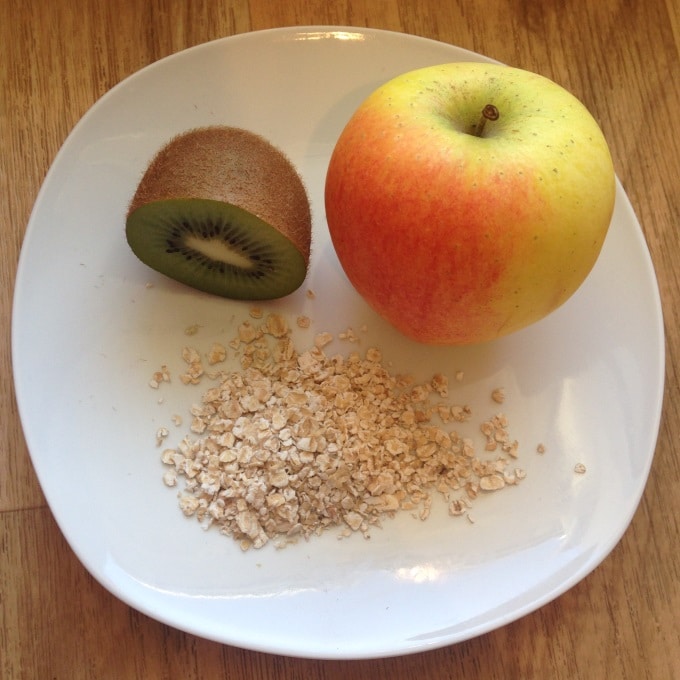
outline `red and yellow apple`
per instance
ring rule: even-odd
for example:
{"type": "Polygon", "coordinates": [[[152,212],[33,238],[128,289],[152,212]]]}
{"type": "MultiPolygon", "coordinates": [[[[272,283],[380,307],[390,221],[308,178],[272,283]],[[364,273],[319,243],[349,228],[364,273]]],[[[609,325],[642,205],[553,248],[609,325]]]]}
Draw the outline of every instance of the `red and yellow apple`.
{"type": "Polygon", "coordinates": [[[548,78],[512,67],[490,63],[460,62],[423,68],[403,74],[379,87],[359,106],[340,135],[330,159],[325,186],[325,208],[330,235],[339,260],[350,282],[372,307],[402,333],[418,341],[433,344],[466,344],[492,340],[538,321],[564,303],[584,281],[598,258],[611,220],[615,197],[615,175],[607,142],[592,115],[576,97],[548,78]]]}

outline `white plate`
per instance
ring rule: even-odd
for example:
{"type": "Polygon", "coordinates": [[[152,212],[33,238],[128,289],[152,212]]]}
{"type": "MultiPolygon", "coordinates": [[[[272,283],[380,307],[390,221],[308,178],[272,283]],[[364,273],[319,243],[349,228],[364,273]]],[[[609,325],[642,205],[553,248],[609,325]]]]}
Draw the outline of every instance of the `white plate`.
{"type": "Polygon", "coordinates": [[[371,90],[398,73],[429,64],[483,58],[446,44],[375,30],[332,28],[292,28],[242,35],[199,46],[153,64],[113,88],[83,118],[65,142],[45,180],[28,227],[17,275],[12,337],[16,391],[27,442],[40,482],[59,526],[85,567],[111,592],[138,610],[180,629],[229,644],[290,655],[329,658],[375,657],[421,651],[467,639],[517,619],[563,593],[596,567],[620,539],[638,504],[653,456],[660,417],[664,369],[662,314],[654,272],[640,227],[620,185],[611,231],[594,271],[574,297],[552,316],[524,331],[485,346],[459,349],[425,349],[398,336],[367,309],[343,276],[327,236],[322,199],[326,165],[335,140],[352,111],[371,90]],[[425,523],[404,514],[373,532],[370,542],[358,536],[340,542],[331,534],[278,551],[269,548],[243,553],[232,540],[181,516],[174,492],[165,487],[154,433],[176,410],[186,409],[199,393],[173,382],[162,405],[147,384],[151,374],[164,361],[177,368],[187,326],[200,324],[193,345],[232,337],[234,319],[245,318],[250,305],[205,296],[155,275],[134,257],[124,241],[124,214],[142,171],[156,150],[174,134],[195,126],[218,123],[241,126],[260,133],[287,152],[305,178],[313,204],[315,245],[309,280],[297,294],[267,307],[292,316],[307,313],[320,331],[368,326],[361,343],[380,345],[401,372],[465,371],[453,399],[470,403],[478,416],[491,415],[490,389],[504,385],[508,396],[503,408],[522,447],[520,463],[529,474],[521,485],[480,499],[474,507],[475,524],[447,516],[443,501],[425,523]],[[586,475],[573,474],[576,462],[587,465],[586,475]],[[548,447],[544,456],[534,452],[539,441],[548,447]]]}

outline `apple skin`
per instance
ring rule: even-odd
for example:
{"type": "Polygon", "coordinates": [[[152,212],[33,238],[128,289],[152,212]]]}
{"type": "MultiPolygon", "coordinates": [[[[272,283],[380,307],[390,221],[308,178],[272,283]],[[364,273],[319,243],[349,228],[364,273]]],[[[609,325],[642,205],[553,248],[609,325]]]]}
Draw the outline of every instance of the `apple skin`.
{"type": "Polygon", "coordinates": [[[611,220],[615,197],[615,174],[607,142],[594,118],[578,99],[551,80],[529,71],[492,63],[462,62],[426,67],[400,75],[377,89],[359,106],[340,135],[329,161],[325,187],[325,210],[332,243],[349,281],[375,311],[408,337],[427,344],[452,345],[486,342],[537,322],[564,303],[584,281],[599,256],[611,220]],[[480,137],[474,133],[486,104],[493,104],[499,112],[498,121],[487,120],[480,137]]]}

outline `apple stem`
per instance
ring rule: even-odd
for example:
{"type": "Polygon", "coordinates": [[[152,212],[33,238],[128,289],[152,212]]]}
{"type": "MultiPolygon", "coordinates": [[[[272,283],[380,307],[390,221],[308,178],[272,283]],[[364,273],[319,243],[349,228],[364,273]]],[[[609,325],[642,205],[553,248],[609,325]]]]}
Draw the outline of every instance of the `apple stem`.
{"type": "Polygon", "coordinates": [[[487,121],[497,121],[500,115],[497,107],[492,104],[488,104],[483,108],[481,117],[479,122],[475,128],[475,135],[481,138],[487,121]]]}

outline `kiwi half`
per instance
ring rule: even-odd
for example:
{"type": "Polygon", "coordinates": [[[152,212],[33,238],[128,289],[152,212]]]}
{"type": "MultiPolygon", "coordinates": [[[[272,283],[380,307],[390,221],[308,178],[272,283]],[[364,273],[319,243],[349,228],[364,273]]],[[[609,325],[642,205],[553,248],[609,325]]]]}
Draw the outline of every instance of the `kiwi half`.
{"type": "Polygon", "coordinates": [[[155,157],[145,172],[129,207],[126,222],[126,238],[131,249],[141,261],[164,275],[200,290],[228,298],[259,300],[280,298],[296,290],[306,278],[309,261],[311,237],[311,217],[309,201],[301,178],[285,155],[262,137],[246,130],[224,126],[214,126],[191,130],[172,139],[155,157]]]}

